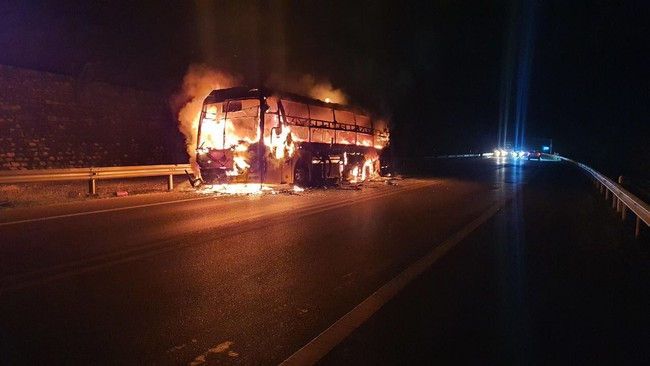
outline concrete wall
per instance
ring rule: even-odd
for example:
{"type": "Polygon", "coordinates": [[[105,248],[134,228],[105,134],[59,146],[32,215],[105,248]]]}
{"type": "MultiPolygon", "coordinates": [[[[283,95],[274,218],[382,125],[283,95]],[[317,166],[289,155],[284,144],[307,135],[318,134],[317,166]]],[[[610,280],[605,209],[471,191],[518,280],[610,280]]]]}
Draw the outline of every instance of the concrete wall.
{"type": "Polygon", "coordinates": [[[65,168],[72,167],[166,164],[187,162],[182,135],[178,131],[175,119],[168,107],[167,99],[165,95],[95,82],[81,83],[73,77],[0,65],[0,170],[65,168]]]}

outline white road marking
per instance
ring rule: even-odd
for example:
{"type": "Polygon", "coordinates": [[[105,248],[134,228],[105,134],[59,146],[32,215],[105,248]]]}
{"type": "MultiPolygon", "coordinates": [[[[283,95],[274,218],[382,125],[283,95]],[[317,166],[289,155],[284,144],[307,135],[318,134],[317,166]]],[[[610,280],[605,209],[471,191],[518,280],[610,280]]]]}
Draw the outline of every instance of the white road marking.
{"type": "Polygon", "coordinates": [[[226,341],[215,346],[209,349],[205,352],[199,356],[195,357],[193,361],[188,364],[191,366],[197,366],[202,364],[206,362],[206,357],[210,354],[216,354],[221,353],[225,351],[228,351],[227,355],[230,357],[238,357],[239,354],[228,349],[235,343],[231,341],[226,341]]]}
{"type": "Polygon", "coordinates": [[[4,226],[17,224],[30,223],[34,222],[51,220],[63,218],[67,218],[102,213],[121,211],[133,209],[157,206],[165,205],[170,204],[187,202],[199,200],[204,200],[209,199],[214,197],[200,197],[188,199],[161,202],[131,206],[107,209],[75,213],[51,216],[29,219],[13,221],[8,222],[0,223],[0,226],[4,226]]]}
{"type": "Polygon", "coordinates": [[[280,364],[280,366],[298,366],[313,365],[328,353],[401,291],[453,248],[461,241],[499,211],[509,199],[509,197],[493,205],[479,217],[457,232],[391,280],[312,340],[280,364]]]}
{"type": "Polygon", "coordinates": [[[172,348],[167,351],[168,353],[180,350],[186,347],[186,344],[182,344],[182,345],[172,347],[172,348]]]}

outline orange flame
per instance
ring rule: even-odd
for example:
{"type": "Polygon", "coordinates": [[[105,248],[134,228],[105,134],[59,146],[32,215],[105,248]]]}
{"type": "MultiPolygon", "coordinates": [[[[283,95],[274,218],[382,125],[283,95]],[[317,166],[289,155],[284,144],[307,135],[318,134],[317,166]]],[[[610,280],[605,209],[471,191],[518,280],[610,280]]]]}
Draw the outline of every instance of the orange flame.
{"type": "Polygon", "coordinates": [[[201,109],[203,100],[215,89],[219,89],[226,88],[238,85],[240,78],[211,68],[205,65],[193,64],[189,68],[187,73],[184,78],[182,91],[181,95],[177,95],[176,99],[181,98],[186,100],[178,114],[179,129],[184,134],[187,151],[194,171],[198,173],[198,168],[196,164],[194,151],[196,143],[196,139],[201,109]]]}

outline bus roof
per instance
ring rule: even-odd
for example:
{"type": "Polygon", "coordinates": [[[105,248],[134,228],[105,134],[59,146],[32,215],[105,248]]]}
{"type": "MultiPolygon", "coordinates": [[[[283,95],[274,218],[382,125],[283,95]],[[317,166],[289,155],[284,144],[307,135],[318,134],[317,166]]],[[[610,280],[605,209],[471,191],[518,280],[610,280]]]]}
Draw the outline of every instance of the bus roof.
{"type": "Polygon", "coordinates": [[[250,88],[242,86],[229,88],[214,90],[205,98],[204,103],[217,103],[234,99],[258,99],[261,97],[267,97],[276,96],[283,100],[287,100],[309,105],[318,106],[343,111],[347,111],[361,115],[365,115],[364,113],[360,113],[349,106],[335,103],[330,103],[296,94],[267,88],[250,88]]]}

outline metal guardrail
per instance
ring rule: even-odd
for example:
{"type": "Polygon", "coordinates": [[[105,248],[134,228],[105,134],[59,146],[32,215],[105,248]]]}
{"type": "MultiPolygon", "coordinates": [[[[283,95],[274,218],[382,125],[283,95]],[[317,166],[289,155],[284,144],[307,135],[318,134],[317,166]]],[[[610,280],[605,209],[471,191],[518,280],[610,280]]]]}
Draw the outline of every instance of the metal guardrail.
{"type": "Polygon", "coordinates": [[[167,176],[168,190],[173,190],[173,175],[186,175],[185,171],[191,169],[190,164],[180,164],[176,165],[159,165],[137,166],[111,167],[101,167],[58,169],[34,170],[24,170],[4,171],[0,172],[0,184],[27,183],[80,180],[88,180],[90,194],[96,194],[96,181],[103,179],[137,178],[159,176],[167,176]]]}
{"type": "Polygon", "coordinates": [[[606,200],[612,199],[612,208],[621,213],[622,220],[626,219],[628,210],[632,211],[636,217],[635,234],[636,239],[640,236],[641,222],[645,222],[646,226],[650,226],[650,205],[646,203],[622,187],[622,186],[582,163],[577,162],[565,157],[558,156],[560,159],[577,165],[592,176],[595,184],[599,189],[601,194],[604,194],[606,200]]]}

